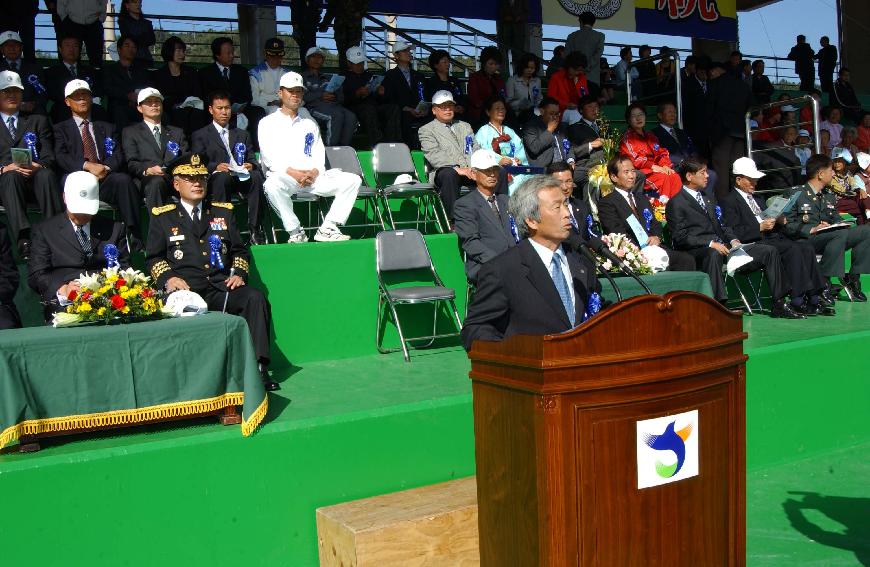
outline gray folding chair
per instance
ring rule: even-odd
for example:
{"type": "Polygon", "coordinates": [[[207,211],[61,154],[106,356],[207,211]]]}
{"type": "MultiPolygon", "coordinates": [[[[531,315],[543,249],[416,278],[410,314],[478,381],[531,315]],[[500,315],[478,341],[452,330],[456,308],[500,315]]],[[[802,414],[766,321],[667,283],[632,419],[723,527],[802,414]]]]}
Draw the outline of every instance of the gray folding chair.
{"type": "Polygon", "coordinates": [[[417,229],[434,224],[439,233],[444,233],[447,220],[446,210],[433,184],[414,181],[410,183],[394,184],[396,177],[403,174],[409,174],[414,180],[419,180],[409,147],[402,143],[381,143],[374,146],[372,160],[377,187],[381,189],[382,201],[392,227],[397,229],[399,224],[412,225],[417,229]],[[389,202],[391,198],[407,200],[416,198],[416,221],[395,221],[389,202]]]}
{"type": "Polygon", "coordinates": [[[365,201],[363,214],[366,221],[369,217],[370,205],[374,216],[373,222],[365,222],[361,224],[345,224],[345,228],[365,228],[374,227],[383,231],[386,227],[379,206],[380,190],[366,186],[365,179],[356,150],[349,146],[328,146],[326,150],[326,160],[327,168],[337,168],[343,171],[357,175],[363,180],[363,184],[360,188],[356,199],[365,201]]]}
{"type": "MultiPolygon", "coordinates": [[[[312,193],[305,191],[300,191],[291,196],[291,199],[295,208],[296,203],[303,203],[307,204],[307,218],[308,224],[302,223],[301,229],[309,234],[309,239],[323,222],[324,216],[321,205],[322,201],[321,197],[312,193]],[[312,225],[312,219],[316,223],[312,225]]],[[[275,208],[272,204],[267,195],[266,199],[269,203],[273,214],[271,218],[272,231],[272,243],[278,244],[277,236],[279,232],[287,232],[281,221],[280,216],[275,208]]]]}
{"type": "Polygon", "coordinates": [[[761,290],[766,273],[763,268],[759,268],[750,272],[742,272],[738,270],[733,276],[729,275],[725,266],[723,266],[723,272],[726,289],[728,285],[729,280],[732,281],[742,303],[743,308],[748,315],[752,315],[756,312],[764,312],[761,294],[761,290]],[[748,293],[744,293],[744,289],[739,282],[745,280],[749,288],[748,293]],[[757,282],[753,282],[752,277],[757,274],[758,276],[757,282]]]}
{"type": "Polygon", "coordinates": [[[380,231],[375,238],[376,260],[376,268],[379,286],[376,338],[377,347],[380,353],[397,352],[399,348],[386,349],[382,345],[382,321],[385,315],[384,308],[388,308],[391,317],[396,326],[406,363],[410,361],[409,350],[412,342],[423,341],[427,342],[415,348],[424,348],[432,345],[436,339],[457,336],[462,325],[455,303],[455,290],[444,286],[434,267],[426,244],[421,233],[416,229],[380,231]],[[428,303],[433,305],[432,335],[412,337],[406,337],[396,309],[396,305],[409,305],[428,303]],[[457,331],[439,334],[437,330],[438,308],[441,302],[447,302],[457,325],[457,331]],[[431,276],[434,285],[410,286],[385,282],[385,275],[389,274],[391,280],[402,276],[403,272],[408,275],[426,272],[431,276]]]}

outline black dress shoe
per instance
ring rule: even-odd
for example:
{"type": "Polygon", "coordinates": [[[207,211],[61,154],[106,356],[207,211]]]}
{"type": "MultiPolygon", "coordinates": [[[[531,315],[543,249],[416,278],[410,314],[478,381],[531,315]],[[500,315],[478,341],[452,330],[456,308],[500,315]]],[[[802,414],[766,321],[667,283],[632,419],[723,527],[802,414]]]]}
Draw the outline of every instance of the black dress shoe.
{"type": "Polygon", "coordinates": [[[773,304],[770,314],[772,318],[800,319],[804,319],[807,317],[801,313],[796,312],[791,306],[782,301],[778,301],[773,304]]]}
{"type": "Polygon", "coordinates": [[[262,230],[252,228],[250,234],[250,245],[262,245],[268,243],[265,235],[262,230]]]}
{"type": "Polygon", "coordinates": [[[867,297],[862,291],[860,286],[860,282],[856,280],[852,280],[849,285],[849,289],[852,294],[853,301],[860,302],[867,302],[867,297]]]}
{"type": "Polygon", "coordinates": [[[18,242],[18,248],[20,257],[24,260],[29,260],[31,252],[31,243],[29,239],[23,239],[18,242]]]}
{"type": "Polygon", "coordinates": [[[826,306],[819,304],[815,306],[816,314],[823,316],[833,316],[837,314],[834,308],[830,306],[826,306]]]}
{"type": "Polygon", "coordinates": [[[264,387],[266,391],[273,391],[280,390],[280,385],[276,382],[271,379],[267,370],[261,370],[261,377],[264,387]]]}
{"type": "Polygon", "coordinates": [[[828,307],[834,307],[836,302],[834,298],[830,296],[827,292],[823,292],[823,293],[819,295],[819,304],[828,307]]]}
{"type": "Polygon", "coordinates": [[[806,316],[814,316],[818,315],[816,307],[818,307],[808,303],[804,303],[799,306],[791,305],[789,306],[796,312],[802,314],[806,316]]]}

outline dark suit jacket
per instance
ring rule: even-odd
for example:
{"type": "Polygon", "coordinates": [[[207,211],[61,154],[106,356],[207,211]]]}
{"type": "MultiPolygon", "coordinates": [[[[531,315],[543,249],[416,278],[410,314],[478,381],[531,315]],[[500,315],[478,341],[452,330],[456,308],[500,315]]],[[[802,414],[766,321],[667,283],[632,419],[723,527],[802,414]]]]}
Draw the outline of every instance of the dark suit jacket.
{"type": "MultiPolygon", "coordinates": [[[[44,71],[46,89],[48,99],[54,102],[51,111],[52,120],[56,123],[69,118],[71,114],[64,101],[64,90],[67,83],[74,79],[65,63],[59,61],[44,71]]],[[[77,77],[87,82],[90,86],[93,96],[102,97],[102,80],[95,70],[89,66],[78,63],[76,67],[77,71],[77,77]]]]}
{"type": "Polygon", "coordinates": [[[126,107],[130,107],[128,93],[151,85],[151,79],[148,71],[138,63],[134,62],[129,68],[125,68],[119,63],[105,66],[102,70],[103,91],[108,98],[110,106],[116,104],[126,107]]]}
{"type": "Polygon", "coordinates": [[[569,207],[571,212],[575,219],[577,226],[577,231],[572,230],[569,235],[566,241],[572,249],[576,249],[581,242],[592,244],[593,249],[601,245],[600,236],[601,231],[600,226],[593,226],[593,232],[599,235],[597,236],[590,235],[589,221],[593,219],[588,201],[572,195],[569,199],[569,207]]]}
{"type": "Polygon", "coordinates": [[[676,126],[672,128],[675,136],[672,135],[660,125],[651,130],[658,139],[660,144],[669,151],[670,157],[675,169],[678,167],[686,156],[698,153],[691,138],[685,131],[680,129],[676,126]]]}
{"type": "MultiPolygon", "coordinates": [[[[571,328],[569,319],[549,272],[527,238],[481,267],[477,288],[462,330],[463,344],[468,351],[475,340],[498,341],[517,334],[540,335],[565,332],[571,328]]],[[[579,324],[586,308],[589,292],[601,290],[593,267],[585,258],[565,249],[575,293],[575,324],[579,324]]]]}
{"type": "Polygon", "coordinates": [[[20,276],[18,268],[15,263],[12,255],[10,241],[6,226],[0,223],[0,305],[11,305],[18,288],[20,276]]]}
{"type": "Polygon", "coordinates": [[[476,282],[478,273],[481,265],[491,260],[515,244],[510,228],[508,217],[508,196],[503,194],[496,195],[496,202],[501,213],[500,218],[493,211],[481,193],[476,189],[457,200],[454,206],[454,228],[466,257],[465,268],[468,279],[476,282]]]}
{"type": "Polygon", "coordinates": [[[144,121],[127,127],[123,130],[122,137],[123,152],[127,160],[127,168],[130,174],[139,177],[143,176],[145,170],[152,166],[157,165],[165,166],[176,158],[167,148],[168,141],[174,141],[180,146],[179,155],[184,155],[188,150],[188,144],[181,129],[162,122],[161,128],[163,147],[158,147],[153,134],[144,121]]]}
{"type": "Polygon", "coordinates": [[[409,85],[399,68],[396,67],[386,72],[382,84],[385,91],[384,96],[387,102],[398,105],[401,110],[405,107],[415,108],[421,99],[419,93],[419,88],[425,81],[424,76],[411,68],[411,84],[409,85]]]}
{"type": "Polygon", "coordinates": [[[795,72],[799,75],[812,75],[814,70],[814,66],[813,62],[815,55],[811,46],[807,43],[801,43],[792,47],[787,57],[795,62],[795,72]]]}
{"type": "Polygon", "coordinates": [[[685,191],[681,190],[669,200],[666,206],[666,215],[671,234],[673,247],[677,250],[690,250],[702,247],[708,247],[711,241],[718,240],[727,245],[738,237],[727,225],[720,225],[716,217],[713,202],[705,195],[707,209],[706,213],[698,202],[685,191]]]}
{"type": "MultiPolygon", "coordinates": [[[[47,86],[43,75],[42,68],[33,62],[25,61],[21,62],[20,68],[16,71],[19,75],[24,88],[22,100],[26,102],[35,102],[36,106],[33,113],[44,113],[45,105],[47,101],[47,86]],[[39,84],[46,92],[40,94],[32,82],[31,77],[34,77],[39,84]]],[[[0,55],[0,71],[10,69],[5,57],[0,55]]]]}
{"type": "MultiPolygon", "coordinates": [[[[213,122],[192,133],[191,151],[202,156],[207,156],[207,168],[211,174],[220,163],[229,163],[226,149],[213,122]]],[[[246,146],[245,162],[253,164],[256,170],[258,166],[249,133],[245,130],[237,128],[229,128],[229,145],[235,159],[234,147],[238,142],[246,146]]]]}
{"type": "MultiPolygon", "coordinates": [[[[626,219],[633,214],[628,202],[615,190],[598,200],[598,213],[603,232],[607,234],[612,233],[621,233],[627,235],[636,245],[640,246],[645,243],[638,242],[626,219]]],[[[647,232],[649,236],[655,236],[661,239],[663,232],[661,223],[655,219],[654,212],[647,197],[640,191],[633,191],[632,193],[638,213],[642,216],[638,220],[646,230],[646,223],[643,213],[644,209],[649,212],[650,224],[647,232]]]]}
{"type": "MultiPolygon", "coordinates": [[[[564,141],[567,137],[562,124],[552,133],[547,130],[546,123],[537,116],[524,125],[522,132],[522,138],[529,164],[538,167],[545,167],[556,161],[566,161],[569,156],[564,156],[564,141]],[[558,139],[560,159],[556,152],[556,141],[558,139]]],[[[569,145],[569,155],[573,157],[572,151],[569,145]]]]}
{"type": "Polygon", "coordinates": [[[33,230],[31,257],[28,264],[28,285],[46,301],[55,299],[57,291],[62,285],[79,277],[80,273],[100,271],[106,267],[106,262],[103,252],[105,245],[110,243],[115,245],[119,252],[119,262],[122,268],[129,267],[129,261],[124,224],[99,216],[92,217],[90,228],[90,237],[94,253],[90,259],[86,259],[67,214],[63,212],[36,225],[33,230]]]}
{"type": "Polygon", "coordinates": [[[706,102],[707,96],[697,78],[693,76],[682,83],[683,123],[686,131],[698,147],[698,150],[704,153],[707,151],[706,145],[709,138],[706,122],[706,102]]]}
{"type": "MultiPolygon", "coordinates": [[[[73,118],[69,119],[59,123],[54,126],[55,149],[57,157],[58,172],[62,175],[67,175],[75,171],[81,171],[85,162],[82,138],[80,131],[73,118]]],[[[101,163],[116,172],[123,171],[126,166],[126,161],[121,143],[114,130],[114,126],[108,122],[96,121],[92,125],[97,153],[101,163]],[[114,148],[111,155],[107,154],[105,141],[107,137],[114,141],[114,148]]]]}
{"type": "Polygon", "coordinates": [[[837,63],[838,55],[837,48],[832,45],[828,45],[819,50],[815,57],[819,61],[818,68],[819,76],[833,73],[837,63]]]}
{"type": "Polygon", "coordinates": [[[249,103],[253,100],[248,72],[243,66],[236,64],[230,65],[229,82],[224,78],[216,63],[212,63],[202,68],[198,71],[203,93],[206,97],[212,92],[219,90],[224,90],[229,91],[233,103],[249,103]]]}
{"type": "Polygon", "coordinates": [[[708,83],[708,91],[706,103],[706,111],[710,132],[710,139],[714,143],[726,137],[745,138],[746,134],[745,115],[752,101],[751,89],[745,82],[729,74],[725,74],[708,83]]]}
{"type": "MultiPolygon", "coordinates": [[[[735,189],[719,200],[722,211],[723,220],[741,241],[745,243],[760,241],[763,236],[758,221],[743,197],[742,193],[735,189]]],[[[765,203],[756,196],[752,196],[761,209],[765,209],[765,203]]]]}
{"type": "Polygon", "coordinates": [[[575,181],[580,182],[586,179],[588,175],[588,171],[592,166],[602,162],[604,158],[604,150],[600,148],[589,151],[589,143],[601,136],[593,129],[582,120],[568,127],[567,132],[567,136],[575,150],[574,155],[576,161],[574,172],[574,177],[575,181]]]}
{"type": "Polygon", "coordinates": [[[35,161],[45,167],[54,168],[55,162],[54,145],[52,131],[48,120],[45,116],[36,114],[27,116],[19,114],[17,122],[17,136],[13,139],[6,125],[0,126],[0,166],[11,164],[11,147],[24,148],[28,147],[24,140],[24,135],[29,132],[33,132],[37,139],[35,145],[38,157],[35,161]]]}
{"type": "Polygon", "coordinates": [[[752,154],[757,166],[760,170],[769,170],[766,175],[759,180],[757,190],[782,189],[796,186],[800,184],[802,180],[800,161],[792,148],[786,146],[779,140],[778,142],[757,142],[753,144],[753,149],[759,149],[768,150],[752,154]]]}

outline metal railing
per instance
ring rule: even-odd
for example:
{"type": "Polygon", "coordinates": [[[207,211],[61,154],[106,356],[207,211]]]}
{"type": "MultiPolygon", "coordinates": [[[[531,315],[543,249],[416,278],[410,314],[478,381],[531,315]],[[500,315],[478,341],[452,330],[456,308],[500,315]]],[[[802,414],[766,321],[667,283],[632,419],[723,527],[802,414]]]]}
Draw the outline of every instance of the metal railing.
{"type": "MultiPolygon", "coordinates": [[[[644,99],[660,98],[664,96],[673,95],[677,113],[677,123],[679,128],[683,129],[681,86],[681,60],[678,52],[667,52],[634,61],[629,65],[626,71],[626,83],[627,99],[629,103],[636,101],[642,103],[644,99]],[[632,97],[633,84],[635,80],[632,79],[631,70],[637,68],[640,64],[649,63],[666,59],[673,59],[672,68],[672,73],[675,77],[674,89],[665,91],[656,92],[650,95],[642,96],[636,99],[632,97]]],[[[640,79],[636,80],[637,83],[653,80],[658,81],[658,76],[647,79],[640,79]]],[[[645,88],[640,84],[641,94],[645,88]]]]}

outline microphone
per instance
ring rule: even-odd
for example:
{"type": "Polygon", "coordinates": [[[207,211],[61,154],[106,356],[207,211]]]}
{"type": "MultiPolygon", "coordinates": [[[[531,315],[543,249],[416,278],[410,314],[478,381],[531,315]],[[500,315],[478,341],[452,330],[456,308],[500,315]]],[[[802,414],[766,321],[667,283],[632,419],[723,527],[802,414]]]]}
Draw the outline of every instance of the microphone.
{"type": "MultiPolygon", "coordinates": [[[[228,297],[230,292],[229,288],[227,286],[227,290],[225,294],[225,300],[224,298],[222,313],[226,313],[226,309],[228,301],[228,297]]],[[[231,267],[229,274],[228,279],[232,278],[234,276],[235,268],[231,267]]]]}
{"type": "MultiPolygon", "coordinates": [[[[620,290],[610,273],[602,267],[600,262],[590,248],[589,244],[581,240],[577,246],[577,250],[589,259],[596,268],[597,271],[607,279],[614,291],[617,302],[623,301],[622,295],[620,290]]],[[[598,240],[599,244],[602,241],[598,240]]]]}
{"type": "MultiPolygon", "coordinates": [[[[598,239],[598,245],[600,245],[600,249],[594,250],[599,254],[614,263],[614,265],[618,266],[623,273],[636,281],[644,289],[647,294],[653,295],[653,293],[644,281],[620,259],[620,258],[610,251],[608,247],[598,239]]],[[[591,248],[595,249],[594,244],[591,248]]]]}

